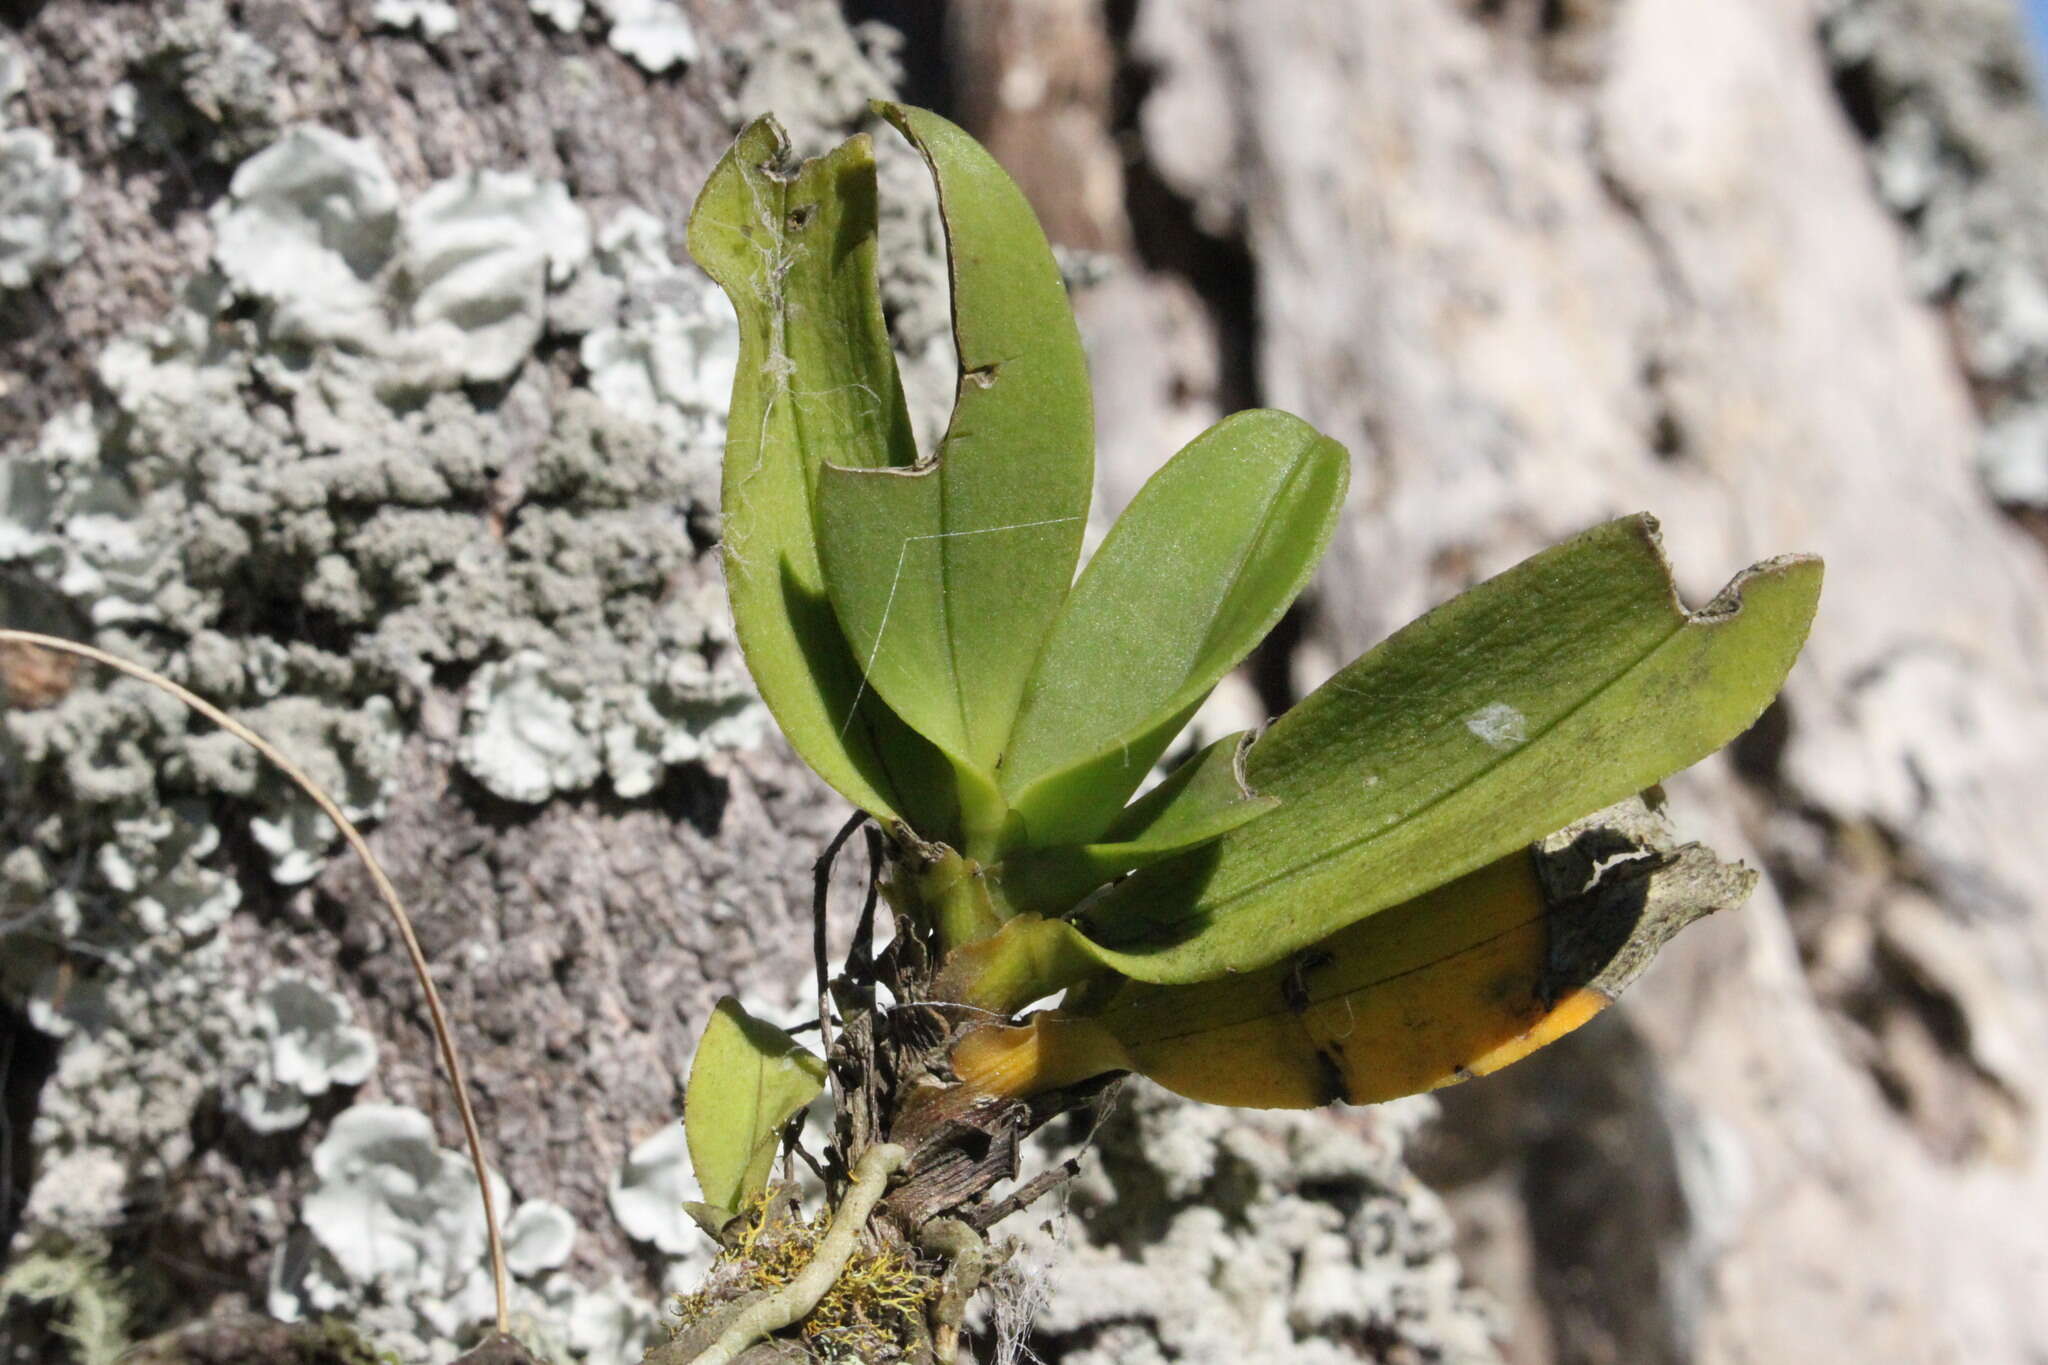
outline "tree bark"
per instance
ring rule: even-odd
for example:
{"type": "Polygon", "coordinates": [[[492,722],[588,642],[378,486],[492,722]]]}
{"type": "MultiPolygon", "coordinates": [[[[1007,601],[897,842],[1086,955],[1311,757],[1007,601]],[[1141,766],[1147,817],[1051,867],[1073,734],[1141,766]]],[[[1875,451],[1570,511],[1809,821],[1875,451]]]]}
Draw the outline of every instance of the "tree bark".
{"type": "Polygon", "coordinates": [[[2030,411],[2041,356],[2014,341],[2012,292],[2039,278],[2040,108],[2010,5],[1626,3],[1103,7],[1123,117],[1104,138],[1122,149],[1137,261],[1083,302],[1114,409],[1105,419],[1104,485],[1123,497],[1175,442],[1223,409],[1255,401],[1297,411],[1351,445],[1358,461],[1345,529],[1289,639],[1255,671],[1257,702],[1217,728],[1272,712],[1419,610],[1590,522],[1641,507],[1655,511],[1694,602],[1755,557],[1797,549],[1825,554],[1830,578],[1815,635],[1781,703],[1745,741],[1673,784],[1680,824],[1771,874],[1749,908],[1683,937],[1623,1010],[1492,1083],[1449,1090],[1431,1172],[1449,1186],[1471,1272],[1518,1310],[1508,1355],[1518,1361],[1848,1358],[2020,1358],[2048,1337],[2029,1279],[2042,1254],[2027,1218],[2048,1192],[2036,1117],[2046,1075],[2020,1040],[2039,1034],[2047,863],[2032,814],[2048,732],[2041,719],[2044,563],[1976,475],[1985,432],[2030,411]]]}

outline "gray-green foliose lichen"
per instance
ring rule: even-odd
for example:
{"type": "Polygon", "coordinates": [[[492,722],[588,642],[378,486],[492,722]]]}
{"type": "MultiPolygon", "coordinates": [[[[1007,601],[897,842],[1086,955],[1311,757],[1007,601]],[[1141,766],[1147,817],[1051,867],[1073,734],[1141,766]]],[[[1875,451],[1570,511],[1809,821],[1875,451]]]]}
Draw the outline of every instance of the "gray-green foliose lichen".
{"type": "MultiPolygon", "coordinates": [[[[337,1116],[313,1154],[314,1187],[302,1204],[300,1225],[280,1246],[273,1260],[265,1307],[273,1316],[291,1323],[339,1311],[409,1360],[448,1360],[467,1329],[492,1315],[494,1297],[485,1254],[485,1231],[474,1173],[466,1156],[438,1145],[430,1118],[414,1109],[388,1104],[358,1104],[337,1116]]],[[[615,1285],[590,1292],[559,1271],[573,1246],[575,1227],[565,1209],[541,1199],[514,1203],[501,1176],[490,1173],[494,1200],[502,1214],[514,1317],[521,1334],[554,1345],[556,1356],[606,1362],[636,1360],[657,1327],[654,1307],[615,1285]]]]}
{"type": "MultiPolygon", "coordinates": [[[[731,321],[708,288],[660,255],[641,216],[614,225],[597,241],[560,186],[488,171],[450,178],[405,204],[370,146],[321,129],[299,128],[242,165],[217,216],[216,270],[194,281],[173,318],[109,347],[98,364],[106,401],[62,414],[0,474],[0,565],[33,582],[45,614],[67,615],[281,738],[356,815],[376,816],[395,760],[402,712],[426,686],[466,681],[471,719],[460,752],[478,782],[508,799],[536,801],[606,779],[625,796],[645,794],[668,767],[762,733],[707,562],[723,399],[737,350],[731,321]],[[589,384],[553,399],[525,358],[581,315],[589,384]]],[[[162,805],[159,786],[242,798],[261,808],[252,830],[286,883],[312,876],[331,836],[309,808],[228,739],[192,734],[178,712],[118,688],[88,688],[6,724],[18,762],[62,775],[59,806],[162,805]]]]}
{"type": "MultiPolygon", "coordinates": [[[[713,560],[717,463],[738,338],[723,297],[671,257],[663,225],[629,210],[595,229],[560,187],[515,173],[465,174],[408,199],[370,146],[321,129],[265,129],[266,105],[246,101],[193,135],[215,156],[245,132],[264,149],[241,163],[215,216],[215,256],[170,316],[108,348],[97,363],[103,390],[0,458],[0,622],[80,635],[163,670],[269,732],[360,818],[375,819],[389,798],[400,740],[427,688],[458,691],[466,704],[458,760],[482,788],[516,801],[604,783],[623,798],[651,790],[670,766],[766,732],[731,640],[713,560]]],[[[286,886],[311,878],[333,846],[324,821],[253,757],[140,684],[85,675],[53,704],[0,719],[0,992],[64,1042],[31,1135],[37,1168],[14,1250],[114,1228],[194,1165],[193,1116],[211,1096],[247,1124],[280,1126],[363,1071],[360,1040],[330,983],[309,980],[283,997],[230,971],[223,927],[242,895],[221,850],[244,833],[286,886]]],[[[752,98],[773,102],[808,150],[864,124],[868,96],[889,94],[881,30],[856,43],[828,5],[809,23],[773,24],[743,53],[752,98]]],[[[568,1248],[568,1217],[530,1200],[511,1215],[519,1315],[564,1358],[630,1361],[657,1325],[652,1306],[620,1282],[587,1292],[554,1267],[568,1248]]],[[[896,235],[884,291],[904,327],[909,387],[941,421],[952,381],[939,230],[924,174],[907,151],[894,175],[884,232],[896,235]]],[[[372,1284],[285,1267],[278,1292],[385,1308],[392,1329],[422,1344],[470,1285],[466,1274],[441,1296],[372,1268],[372,1284]]],[[[195,107],[268,57],[199,35],[148,79],[195,107]]],[[[263,1237],[285,1240],[293,1213],[258,1199],[246,1215],[263,1237]]],[[[400,1166],[322,1184],[361,1202],[400,1166]]],[[[312,1205],[296,1246],[334,1260],[312,1205]]],[[[419,1177],[446,1165],[404,1140],[419,1177]]],[[[557,23],[578,6],[553,0],[534,7],[557,23]]]]}
{"type": "MultiPolygon", "coordinates": [[[[1402,1163],[1405,1146],[1437,1108],[1423,1096],[1374,1107],[1343,1126],[1318,1113],[1228,1110],[1186,1102],[1134,1081],[1101,1125],[1069,1123],[1066,1136],[1085,1141],[1096,1152],[1068,1192],[1057,1220],[1015,1229],[1020,1245],[999,1276],[1002,1291],[977,1308],[997,1341],[996,1360],[1014,1361],[1024,1313],[1069,1365],[1112,1365],[1172,1361],[1195,1365],[1337,1365],[1368,1359],[1433,1361],[1448,1365],[1500,1365],[1498,1320],[1487,1300],[1467,1287],[1452,1248],[1453,1224],[1441,1201],[1402,1163]]],[[[1075,1153],[1050,1132],[1032,1156],[1048,1165],[1075,1153]]]]}
{"type": "Polygon", "coordinates": [[[675,0],[587,0],[527,0],[528,7],[536,18],[562,33],[574,33],[582,25],[587,9],[594,9],[604,25],[607,45],[650,74],[659,75],[696,62],[702,50],[685,9],[675,0]]]}
{"type": "Polygon", "coordinates": [[[607,44],[654,75],[698,60],[699,44],[683,8],[673,0],[592,0],[608,23],[607,44]]]}
{"type": "Polygon", "coordinates": [[[574,32],[581,25],[585,12],[585,0],[527,0],[528,6],[536,18],[543,20],[560,32],[567,33],[574,32]]]}
{"type": "Polygon", "coordinates": [[[252,1130],[264,1133],[284,1131],[302,1125],[311,1115],[310,1101],[332,1088],[358,1086],[368,1079],[378,1058],[374,1035],[353,1023],[347,998],[298,973],[283,973],[256,990],[253,1005],[255,1032],[264,1046],[253,1076],[236,1093],[236,1112],[252,1130]]]}
{"type": "Polygon", "coordinates": [[[233,165],[275,140],[280,128],[275,56],[233,20],[222,0],[191,0],[132,27],[125,79],[108,93],[109,115],[116,138],[159,156],[193,158],[219,165],[233,165]]]}

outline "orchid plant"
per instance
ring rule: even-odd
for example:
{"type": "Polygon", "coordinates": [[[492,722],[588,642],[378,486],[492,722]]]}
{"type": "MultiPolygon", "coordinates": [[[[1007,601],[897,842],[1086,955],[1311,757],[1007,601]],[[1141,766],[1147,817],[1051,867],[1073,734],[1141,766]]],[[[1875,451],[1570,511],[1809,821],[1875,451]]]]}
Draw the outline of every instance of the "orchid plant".
{"type": "MultiPolygon", "coordinates": [[[[711,1021],[690,1076],[685,1127],[706,1200],[693,1210],[737,1265],[761,1260],[775,1156],[798,1114],[832,1083],[837,1127],[825,1164],[833,1209],[806,1270],[829,1286],[828,1241],[904,1248],[906,1275],[942,1268],[891,1349],[950,1361],[983,1230],[1019,1201],[991,1198],[1017,1137],[1132,1071],[1198,1100],[1261,1107],[1373,1102],[1487,1073],[1566,1033],[1603,1009],[1679,926],[1746,893],[1751,875],[1606,829],[1629,856],[1565,862],[1532,844],[1691,765],[1746,730],[1778,692],[1805,638],[1821,587],[1821,563],[1793,555],[1748,568],[1702,610],[1682,606],[1648,515],[1600,524],[1443,604],[1350,664],[1264,730],[1217,738],[1144,786],[1210,692],[1277,624],[1327,549],[1348,485],[1347,451],[1296,416],[1261,409],[1226,418],[1186,446],[1137,495],[1077,575],[1093,481],[1093,418],[1084,349],[1054,258],[1024,196],[983,147],[935,113],[877,104],[930,167],[946,232],[959,377],[950,426],[928,457],[916,449],[875,278],[877,177],[865,134],[796,167],[772,118],[750,125],[712,173],[689,222],[690,251],[732,298],[743,337],[723,475],[724,564],[738,636],[759,691],[801,757],[866,819],[895,934],[875,952],[872,896],[844,970],[820,980],[824,1057],[728,1001],[711,1021]]],[[[723,1361],[786,1329],[815,1335],[821,1287],[761,1276],[698,1303],[670,1359],[723,1361]]]]}
{"type": "MultiPolygon", "coordinates": [[[[930,111],[878,104],[931,169],[947,234],[959,381],[949,429],[928,458],[916,450],[875,278],[876,176],[866,135],[796,167],[772,118],[753,123],[714,170],[689,222],[690,250],[733,300],[742,335],[723,477],[723,558],[737,634],[758,688],[792,746],[857,812],[818,867],[819,1054],[727,999],[706,1022],[685,1098],[685,1132],[703,1197],[690,1211],[722,1248],[709,1282],[681,1300],[677,1333],[648,1356],[660,1365],[829,1359],[955,1361],[966,1305],[992,1262],[984,1232],[1071,1173],[1056,1169],[999,1198],[1023,1137],[1057,1115],[1102,1103],[1126,1072],[1209,1103],[1280,1108],[1375,1102],[1483,1075],[1562,1036],[1602,1011],[1686,922],[1745,897],[1755,876],[1676,840],[1635,796],[1742,734],[1776,695],[1803,644],[1821,589],[1821,563],[1794,555],[1751,566],[1700,611],[1682,606],[1648,515],[1598,525],[1441,605],[1348,665],[1261,733],[1233,733],[1185,754],[1146,786],[1209,693],[1276,626],[1328,547],[1348,485],[1347,452],[1297,416],[1257,410],[1225,418],[1174,456],[1132,501],[1077,576],[1093,479],[1091,398],[1082,343],[1051,251],[1023,196],[983,147],[930,111]],[[871,874],[852,948],[836,973],[824,961],[824,903],[831,854],[865,823],[871,874]],[[827,1207],[807,1217],[775,1159],[798,1153],[824,1175],[827,1207]],[[831,1086],[834,1129],[820,1163],[795,1141],[802,1116],[831,1086]],[[877,949],[875,918],[885,896],[894,933],[877,949]]],[[[341,809],[267,740],[168,678],[80,643],[4,628],[0,646],[64,652],[150,683],[249,744],[319,804],[366,863],[421,980],[476,1172],[489,1234],[499,1333],[510,1327],[505,1259],[480,1135],[427,964],[394,889],[341,809]]]]}

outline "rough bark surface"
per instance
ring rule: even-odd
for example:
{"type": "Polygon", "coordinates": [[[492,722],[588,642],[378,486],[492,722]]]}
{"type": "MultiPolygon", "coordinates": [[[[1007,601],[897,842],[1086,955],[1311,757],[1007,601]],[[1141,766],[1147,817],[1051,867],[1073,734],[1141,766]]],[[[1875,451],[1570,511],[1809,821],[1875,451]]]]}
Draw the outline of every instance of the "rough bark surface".
{"type": "MultiPolygon", "coordinates": [[[[2048,755],[2048,563],[1979,481],[1979,452],[2024,444],[2048,346],[2026,330],[2040,224],[2006,231],[2038,199],[2040,119],[2012,65],[1943,60],[1949,44],[2018,50],[2010,7],[1984,0],[1949,28],[1923,3],[1101,0],[944,5],[849,5],[904,28],[911,95],[959,91],[952,110],[1004,156],[1060,240],[1107,266],[1078,296],[1100,389],[1101,485],[1111,510],[1208,421],[1254,401],[1301,412],[1357,456],[1348,521],[1310,599],[1209,716],[1213,730],[1260,720],[1423,607],[1598,519],[1644,507],[1663,515],[1674,562],[1696,601],[1760,555],[1812,549],[1830,561],[1820,625],[1785,700],[1739,748],[1672,785],[1679,824],[1770,874],[1749,907],[1684,935],[1621,1011],[1503,1076],[1448,1092],[1418,1164],[1446,1193],[1456,1226],[1402,1163],[1425,1103],[1356,1115],[1236,1119],[1146,1095],[1092,1137],[1103,1157],[1014,1274],[1013,1304],[1042,1292],[1040,1351],[1050,1360],[1708,1361],[2029,1359],[2048,1352],[2048,1162],[2038,1129],[2048,1070],[2026,1044],[2048,1031],[2048,854],[2034,809],[2048,755]]],[[[562,184],[599,225],[630,204],[679,226],[777,32],[798,138],[833,136],[880,75],[826,10],[801,17],[831,41],[792,43],[782,4],[690,3],[700,58],[652,76],[606,43],[607,5],[561,27],[513,0],[463,4],[451,34],[400,29],[354,0],[119,6],[48,0],[0,23],[27,68],[17,95],[0,51],[0,128],[36,129],[79,171],[66,247],[0,294],[0,455],[19,454],[95,386],[107,343],[166,312],[213,248],[210,216],[238,164],[300,122],[371,140],[407,196],[469,168],[521,169],[562,184]]],[[[405,737],[374,841],[410,902],[468,1044],[493,1158],[520,1198],[562,1204],[579,1230],[556,1309],[651,1301],[675,1261],[620,1226],[607,1189],[638,1144],[672,1124],[693,1033],[715,995],[737,987],[786,1004],[806,977],[807,866],[840,814],[776,743],[676,764],[643,796],[595,788],[529,805],[487,793],[459,762],[472,657],[401,690],[405,737]]],[[[229,1112],[243,1057],[232,1037],[165,1064],[197,1067],[167,1156],[116,1176],[108,1240],[138,1335],[205,1309],[256,1306],[312,1184],[309,1153],[346,1101],[395,1100],[455,1125],[428,1066],[415,994],[358,872],[337,862],[311,888],[278,887],[242,825],[257,806],[175,775],[221,820],[243,903],[218,931],[207,990],[301,972],[339,995],[382,1045],[373,1076],[315,1100],[307,1127],[259,1137],[229,1112]]],[[[28,1024],[50,992],[6,973],[4,1237],[57,1157],[33,1142],[74,1046],[28,1024]]],[[[462,390],[505,442],[502,479],[463,513],[475,525],[504,514],[585,375],[552,332],[512,381],[462,390]]],[[[9,1360],[51,1359],[65,1311],[17,1297],[0,1321],[9,1360]]],[[[889,284],[914,357],[935,325],[914,264],[889,284]]],[[[0,658],[16,706],[56,703],[81,683],[0,658]]],[[[0,606],[47,614],[49,586],[7,569],[0,606]]],[[[898,260],[933,250],[928,217],[891,224],[898,260]]],[[[1014,1311],[984,1325],[998,1343],[1024,1331],[1014,1311]]]]}
{"type": "Polygon", "coordinates": [[[2048,1193],[2037,1115],[2047,1076],[2024,1042],[2040,1035],[2047,865],[2035,815],[2043,758],[2044,563],[1978,481],[1977,446],[2026,386],[2016,379],[1980,406],[1984,324],[1959,348],[1920,266],[1970,217],[1976,296],[2036,275],[2038,164],[1998,150],[2038,145],[2039,123],[2009,6],[1843,5],[1626,3],[1104,7],[1105,30],[1117,45],[1137,242],[1178,244],[1091,295],[1086,315],[1110,387],[1105,484],[1124,493],[1190,429],[1249,397],[1302,413],[1351,445],[1358,458],[1349,518],[1288,656],[1267,660],[1260,703],[1269,711],[1429,604],[1582,525],[1641,506],[1661,513],[1680,578],[1700,601],[1740,564],[1795,547],[1827,556],[1830,584],[1812,643],[1782,703],[1736,751],[1675,783],[1680,818],[1726,853],[1749,852],[1772,876],[1749,908],[1683,937],[1623,1011],[1494,1083],[1447,1091],[1436,1172],[1449,1184],[1474,1273],[1517,1309],[1514,1360],[2022,1359],[2048,1339],[2034,1282],[2048,1252],[2031,1217],[2048,1193]],[[1859,94],[1900,125],[1938,109],[1946,196],[1940,221],[1897,223],[1863,139],[1877,136],[1859,94]],[[1859,89],[1840,82],[1847,19],[1859,22],[1850,56],[1890,78],[1859,89]]]}

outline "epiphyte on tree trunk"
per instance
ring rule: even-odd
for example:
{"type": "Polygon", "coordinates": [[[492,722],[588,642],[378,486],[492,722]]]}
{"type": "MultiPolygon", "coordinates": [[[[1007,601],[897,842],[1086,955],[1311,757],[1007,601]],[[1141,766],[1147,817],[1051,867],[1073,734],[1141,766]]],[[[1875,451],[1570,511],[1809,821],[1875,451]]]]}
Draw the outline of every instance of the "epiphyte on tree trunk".
{"type": "MultiPolygon", "coordinates": [[[[1105,1074],[1136,1070],[1201,1099],[1286,1107],[1384,1100],[1487,1073],[1565,1034],[1604,1008],[1678,926],[1748,891],[1709,856],[1653,852],[1615,880],[1563,888],[1531,843],[1698,760],[1746,730],[1776,693],[1803,643],[1821,587],[1819,561],[1794,555],[1752,566],[1701,611],[1683,607],[1647,514],[1600,525],[1445,604],[1349,665],[1265,732],[1214,744],[1143,798],[1131,797],[1210,690],[1277,623],[1327,546],[1349,478],[1345,449],[1285,412],[1241,412],[1193,441],[1153,477],[1075,578],[1092,480],[1093,426],[1084,354],[1050,249],[1019,189],[966,133],[926,110],[876,104],[928,163],[946,229],[959,379],[951,425],[928,454],[914,440],[875,280],[876,175],[866,134],[797,166],[772,118],[751,124],[712,175],[690,219],[691,252],[731,296],[742,338],[724,466],[724,560],[738,638],[763,697],[799,754],[887,833],[895,942],[879,961],[864,938],[818,1005],[842,1120],[825,1168],[844,1176],[875,1143],[902,1144],[907,1171],[871,1235],[908,1244],[958,1209],[980,1227],[1014,1206],[987,1193],[1014,1166],[984,1154],[1084,1098],[1105,1074]],[[1059,1010],[1010,1026],[1011,1012],[1064,991],[1059,1010]]],[[[688,1113],[694,1147],[757,1153],[781,1140],[787,1106],[704,1103],[688,1113]]],[[[691,1087],[718,1095],[748,1089],[769,1058],[804,1055],[788,1035],[762,1027],[750,1048],[700,1054],[691,1087]]],[[[712,1197],[725,1212],[761,1195],[766,1168],[712,1197]]]]}

